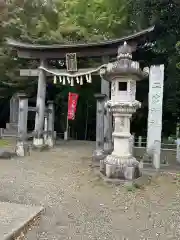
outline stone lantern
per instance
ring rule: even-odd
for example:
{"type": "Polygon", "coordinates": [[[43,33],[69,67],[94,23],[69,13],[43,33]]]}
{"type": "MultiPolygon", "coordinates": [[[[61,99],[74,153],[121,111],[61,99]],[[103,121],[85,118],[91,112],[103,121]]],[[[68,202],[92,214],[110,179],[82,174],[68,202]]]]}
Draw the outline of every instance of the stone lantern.
{"type": "Polygon", "coordinates": [[[109,155],[103,160],[101,160],[101,171],[109,178],[117,178],[131,180],[140,176],[139,162],[132,155],[132,147],[130,129],[130,121],[133,113],[135,113],[137,109],[141,107],[141,103],[136,100],[136,81],[140,80],[147,76],[146,72],[141,70],[138,62],[132,61],[132,56],[133,48],[125,42],[124,45],[120,46],[118,50],[118,54],[117,61],[108,64],[104,72],[104,78],[111,80],[111,100],[106,103],[111,109],[114,119],[114,131],[112,135],[114,139],[114,149],[111,155],[109,155]]]}

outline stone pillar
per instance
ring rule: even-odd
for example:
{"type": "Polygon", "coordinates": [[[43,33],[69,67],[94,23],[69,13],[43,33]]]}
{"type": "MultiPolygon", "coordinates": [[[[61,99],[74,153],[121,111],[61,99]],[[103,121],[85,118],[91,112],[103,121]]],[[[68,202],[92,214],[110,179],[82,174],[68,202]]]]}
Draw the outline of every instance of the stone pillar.
{"type": "Polygon", "coordinates": [[[177,163],[180,163],[180,138],[177,138],[176,143],[176,159],[177,163]]]}
{"type": "Polygon", "coordinates": [[[105,124],[104,129],[104,152],[106,155],[112,153],[113,149],[112,133],[113,131],[112,121],[113,121],[112,113],[109,107],[107,106],[105,106],[104,120],[105,124]]]}
{"type": "Polygon", "coordinates": [[[138,147],[142,147],[142,136],[138,136],[138,147]]]}
{"type": "Polygon", "coordinates": [[[48,123],[47,121],[48,125],[48,132],[46,144],[50,147],[53,147],[54,145],[54,106],[53,101],[49,101],[48,104],[48,110],[47,108],[48,116],[48,123]]]}
{"type": "Polygon", "coordinates": [[[13,95],[10,101],[10,117],[9,122],[10,128],[13,128],[17,130],[18,120],[19,104],[19,95],[22,95],[19,93],[17,93],[13,95]]]}
{"type": "Polygon", "coordinates": [[[104,113],[105,99],[106,95],[104,94],[95,94],[95,98],[97,99],[97,103],[96,118],[96,148],[93,154],[93,159],[96,160],[100,160],[104,158],[104,113]]]}
{"type": "MultiPolygon", "coordinates": [[[[106,105],[104,113],[104,153],[107,154],[111,153],[113,148],[112,141],[112,114],[109,108],[106,105]]],[[[110,83],[102,78],[101,81],[101,94],[106,94],[105,101],[109,100],[110,96],[110,83]]]]}
{"type": "Polygon", "coordinates": [[[47,146],[46,141],[47,143],[48,133],[48,116],[46,113],[44,120],[44,133],[43,134],[44,138],[44,142],[47,146]]]}
{"type": "Polygon", "coordinates": [[[155,141],[154,145],[153,154],[153,165],[156,170],[159,170],[160,168],[161,151],[161,142],[159,141],[155,141]]]}
{"type": "Polygon", "coordinates": [[[29,152],[29,150],[27,140],[27,126],[28,108],[28,99],[26,95],[22,95],[20,96],[19,97],[19,110],[18,127],[18,136],[16,146],[16,153],[17,155],[22,157],[27,155],[29,152]]]}
{"type": "Polygon", "coordinates": [[[130,142],[130,152],[133,156],[134,154],[134,144],[135,138],[134,140],[134,135],[131,135],[130,140],[129,138],[130,142]]]}
{"type": "MultiPolygon", "coordinates": [[[[33,141],[33,145],[36,147],[42,147],[44,143],[43,134],[44,123],[45,107],[46,89],[46,75],[44,70],[40,69],[39,70],[38,86],[37,95],[37,100],[36,104],[37,110],[35,120],[35,128],[34,133],[35,131],[35,136],[33,141]]],[[[41,60],[41,66],[43,66],[45,65],[44,60],[41,60]]]]}
{"type": "Polygon", "coordinates": [[[111,155],[109,155],[102,161],[101,159],[100,170],[109,178],[118,178],[122,179],[131,180],[140,176],[140,168],[139,163],[132,155],[131,137],[130,130],[130,123],[132,115],[142,105],[135,99],[136,95],[136,81],[144,78],[147,74],[140,69],[138,62],[132,62],[132,47],[124,43],[125,44],[118,49],[118,54],[117,61],[113,63],[109,63],[106,70],[104,74],[106,79],[110,79],[112,83],[111,88],[111,100],[107,102],[111,109],[114,117],[114,130],[113,134],[114,142],[114,149],[111,155]]]}
{"type": "MultiPolygon", "coordinates": [[[[112,139],[112,113],[108,107],[108,106],[105,107],[104,116],[104,152],[106,155],[112,152],[113,148],[112,139]]],[[[103,79],[102,75],[101,77],[101,94],[105,94],[106,96],[105,101],[108,101],[110,98],[110,81],[109,83],[108,79],[103,79]]],[[[103,64],[107,64],[109,61],[109,57],[103,57],[102,60],[103,64]]]]}
{"type": "MultiPolygon", "coordinates": [[[[161,150],[161,142],[162,122],[162,117],[163,99],[164,79],[164,65],[159,65],[161,66],[151,66],[150,70],[149,81],[149,103],[148,122],[147,143],[147,153],[151,152],[151,149],[154,149],[155,146],[154,146],[156,142],[160,142],[160,144],[156,144],[157,153],[158,152],[162,151],[161,150]]],[[[155,162],[153,162],[153,164],[156,169],[159,169],[160,163],[160,155],[159,153],[156,155],[155,162]],[[159,160],[158,158],[159,155],[159,160]]]]}

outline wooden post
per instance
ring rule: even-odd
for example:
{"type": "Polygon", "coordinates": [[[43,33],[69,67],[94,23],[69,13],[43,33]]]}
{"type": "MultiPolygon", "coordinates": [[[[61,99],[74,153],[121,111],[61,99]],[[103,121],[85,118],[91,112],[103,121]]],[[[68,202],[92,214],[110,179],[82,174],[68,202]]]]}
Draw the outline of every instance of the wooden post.
{"type": "Polygon", "coordinates": [[[103,159],[104,157],[104,103],[106,95],[104,94],[95,94],[95,98],[97,99],[96,124],[96,148],[93,154],[93,159],[95,160],[99,160],[99,161],[103,159]]]}
{"type": "Polygon", "coordinates": [[[138,147],[142,147],[142,136],[139,136],[138,139],[138,147]]]}
{"type": "Polygon", "coordinates": [[[27,155],[29,152],[28,143],[26,142],[27,140],[27,126],[28,108],[28,100],[27,96],[22,94],[22,95],[19,96],[19,109],[18,126],[18,137],[16,145],[16,153],[17,155],[22,157],[27,155]]]}
{"type": "MultiPolygon", "coordinates": [[[[44,143],[43,134],[44,121],[45,109],[46,88],[46,75],[44,70],[40,69],[39,71],[38,86],[37,95],[37,99],[36,106],[38,110],[36,113],[35,124],[35,135],[34,139],[33,144],[35,147],[42,147],[44,143]]],[[[45,67],[44,66],[45,64],[44,60],[41,60],[41,66],[45,67]]]]}
{"type": "Polygon", "coordinates": [[[69,122],[68,117],[68,113],[67,111],[66,124],[66,131],[64,133],[64,140],[66,140],[66,142],[69,138],[69,122]]]}

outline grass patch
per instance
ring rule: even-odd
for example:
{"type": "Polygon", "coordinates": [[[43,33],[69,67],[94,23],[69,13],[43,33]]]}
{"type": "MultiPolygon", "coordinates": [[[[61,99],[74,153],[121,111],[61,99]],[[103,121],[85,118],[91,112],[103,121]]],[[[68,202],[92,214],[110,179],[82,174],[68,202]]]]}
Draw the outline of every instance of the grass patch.
{"type": "Polygon", "coordinates": [[[8,140],[4,139],[0,139],[0,147],[3,147],[8,146],[12,143],[8,140]]]}
{"type": "Polygon", "coordinates": [[[126,190],[129,192],[134,192],[138,189],[140,188],[135,184],[130,184],[132,185],[126,185],[126,190]]]}

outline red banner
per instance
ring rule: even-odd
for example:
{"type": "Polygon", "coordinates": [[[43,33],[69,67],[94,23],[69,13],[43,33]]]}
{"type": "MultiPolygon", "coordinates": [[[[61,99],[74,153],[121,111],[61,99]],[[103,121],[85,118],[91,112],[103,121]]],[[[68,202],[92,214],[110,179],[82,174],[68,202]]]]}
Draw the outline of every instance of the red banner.
{"type": "Polygon", "coordinates": [[[79,96],[78,94],[69,92],[68,101],[68,120],[74,120],[75,118],[76,111],[78,98],[79,96]]]}

